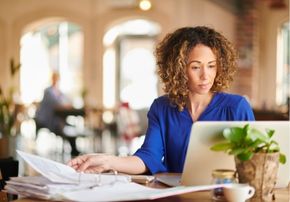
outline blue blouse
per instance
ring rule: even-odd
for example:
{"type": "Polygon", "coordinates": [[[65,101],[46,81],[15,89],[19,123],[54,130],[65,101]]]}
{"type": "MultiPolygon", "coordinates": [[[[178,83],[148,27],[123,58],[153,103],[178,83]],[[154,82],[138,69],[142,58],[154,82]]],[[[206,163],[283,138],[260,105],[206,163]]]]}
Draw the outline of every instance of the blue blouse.
{"type": "MultiPolygon", "coordinates": [[[[190,134],[193,121],[187,108],[180,112],[177,107],[171,104],[167,96],[162,96],[154,100],[147,115],[148,119],[148,127],[143,145],[141,147],[134,155],[142,159],[151,174],[154,174],[160,172],[175,172],[182,173],[190,134]]],[[[253,112],[251,107],[245,98],[239,95],[229,94],[220,92],[215,94],[210,103],[198,119],[198,121],[238,121],[255,120],[253,112]]]]}

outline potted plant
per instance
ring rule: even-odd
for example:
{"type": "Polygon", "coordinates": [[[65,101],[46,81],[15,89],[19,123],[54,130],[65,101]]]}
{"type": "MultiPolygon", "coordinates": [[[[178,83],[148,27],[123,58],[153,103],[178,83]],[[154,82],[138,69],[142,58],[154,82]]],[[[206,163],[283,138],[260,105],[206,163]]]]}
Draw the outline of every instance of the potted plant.
{"type": "Polygon", "coordinates": [[[247,124],[243,127],[237,127],[225,128],[222,134],[226,141],[213,145],[210,149],[214,151],[223,151],[235,157],[235,162],[239,180],[240,183],[248,183],[256,188],[254,198],[258,198],[266,201],[268,200],[272,200],[274,187],[276,182],[279,163],[284,164],[286,163],[286,157],[280,150],[278,143],[272,139],[275,131],[267,128],[264,133],[254,128],[251,128],[249,124],[247,124]]]}
{"type": "MultiPolygon", "coordinates": [[[[1,85],[0,87],[0,158],[5,158],[11,156],[11,150],[13,150],[9,147],[14,145],[13,140],[11,143],[11,139],[13,139],[16,134],[17,115],[20,105],[17,105],[14,100],[15,90],[13,86],[6,90],[5,92],[1,85]]],[[[15,64],[13,59],[11,59],[10,62],[10,72],[12,79],[20,69],[20,64],[15,64]]]]}

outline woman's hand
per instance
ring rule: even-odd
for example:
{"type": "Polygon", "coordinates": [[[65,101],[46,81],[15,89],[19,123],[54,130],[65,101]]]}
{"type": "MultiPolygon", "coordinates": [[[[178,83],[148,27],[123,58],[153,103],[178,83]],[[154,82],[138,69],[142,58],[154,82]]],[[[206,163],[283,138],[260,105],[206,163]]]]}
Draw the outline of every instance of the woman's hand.
{"type": "Polygon", "coordinates": [[[75,170],[79,172],[92,173],[97,173],[104,172],[112,170],[114,170],[113,166],[109,163],[113,163],[115,158],[118,158],[116,157],[111,155],[103,154],[87,154],[85,155],[79,156],[73,159],[68,162],[68,165],[75,169],[75,170]]]}

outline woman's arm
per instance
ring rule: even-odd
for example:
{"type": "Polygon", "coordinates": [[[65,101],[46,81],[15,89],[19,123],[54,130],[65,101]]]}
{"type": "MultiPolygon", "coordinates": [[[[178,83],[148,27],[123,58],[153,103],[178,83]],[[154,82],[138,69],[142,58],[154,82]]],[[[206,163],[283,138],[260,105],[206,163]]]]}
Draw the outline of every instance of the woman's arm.
{"type": "Polygon", "coordinates": [[[141,174],[146,172],[147,170],[146,166],[140,158],[136,156],[123,157],[119,157],[111,155],[101,154],[89,154],[85,155],[79,156],[73,159],[68,162],[68,165],[72,167],[79,172],[93,173],[97,173],[104,172],[112,170],[117,171],[122,173],[133,174],[141,174]]]}
{"type": "Polygon", "coordinates": [[[148,113],[148,128],[146,134],[145,140],[142,146],[133,156],[125,157],[119,157],[111,155],[101,154],[91,154],[80,156],[76,158],[69,161],[68,165],[72,167],[76,170],[80,172],[88,172],[93,173],[100,172],[104,172],[112,170],[115,170],[119,172],[131,174],[141,174],[147,172],[153,173],[162,172],[167,172],[167,168],[165,167],[163,162],[164,152],[164,142],[163,137],[161,133],[162,129],[161,128],[160,122],[163,122],[164,117],[163,110],[163,105],[167,106],[169,103],[164,97],[162,102],[161,100],[159,105],[156,101],[152,104],[148,113]]]}

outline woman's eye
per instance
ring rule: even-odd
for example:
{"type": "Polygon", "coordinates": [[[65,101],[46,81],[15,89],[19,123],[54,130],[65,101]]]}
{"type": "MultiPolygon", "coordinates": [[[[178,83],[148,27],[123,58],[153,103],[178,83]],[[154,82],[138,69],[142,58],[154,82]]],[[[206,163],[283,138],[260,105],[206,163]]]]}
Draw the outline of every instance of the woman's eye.
{"type": "Polygon", "coordinates": [[[217,66],[215,65],[210,65],[209,68],[215,68],[217,66]]]}
{"type": "Polygon", "coordinates": [[[200,67],[198,66],[192,66],[191,68],[195,70],[196,69],[200,69],[200,67]]]}

